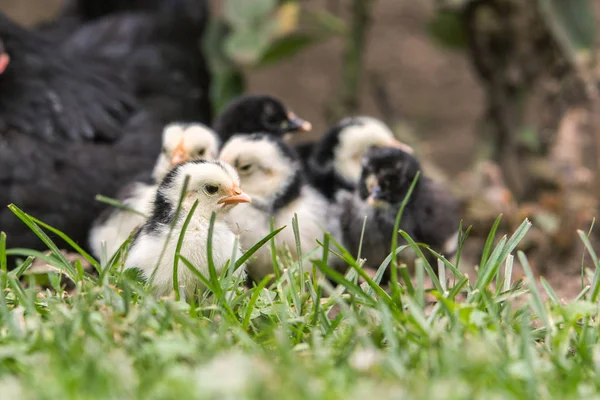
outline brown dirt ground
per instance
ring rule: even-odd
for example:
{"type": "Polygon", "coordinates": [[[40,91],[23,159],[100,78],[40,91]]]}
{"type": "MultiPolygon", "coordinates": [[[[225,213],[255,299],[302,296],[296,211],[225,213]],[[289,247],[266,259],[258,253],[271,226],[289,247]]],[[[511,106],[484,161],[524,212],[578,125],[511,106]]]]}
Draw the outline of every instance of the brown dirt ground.
{"type": "MultiPolygon", "coordinates": [[[[477,121],[482,111],[483,95],[464,55],[443,49],[435,45],[427,36],[426,25],[432,11],[430,2],[409,0],[377,0],[373,23],[368,42],[365,77],[375,73],[384,78],[393,103],[422,140],[431,159],[451,177],[470,168],[477,138],[477,121]]],[[[250,76],[250,91],[271,93],[284,99],[297,113],[313,122],[315,136],[326,129],[324,111],[339,81],[342,46],[341,40],[334,39],[309,49],[291,59],[271,67],[252,72],[250,76]]],[[[0,9],[20,21],[30,23],[51,16],[62,0],[0,0],[0,9]]],[[[547,278],[561,296],[570,299],[581,289],[576,266],[551,270],[547,278]]],[[[375,104],[368,79],[364,79],[361,92],[361,113],[381,116],[375,104]]],[[[311,8],[323,7],[332,0],[305,0],[305,6],[311,8]]],[[[338,1],[342,6],[347,2],[338,1]]],[[[600,15],[600,3],[597,7],[600,15]]]]}

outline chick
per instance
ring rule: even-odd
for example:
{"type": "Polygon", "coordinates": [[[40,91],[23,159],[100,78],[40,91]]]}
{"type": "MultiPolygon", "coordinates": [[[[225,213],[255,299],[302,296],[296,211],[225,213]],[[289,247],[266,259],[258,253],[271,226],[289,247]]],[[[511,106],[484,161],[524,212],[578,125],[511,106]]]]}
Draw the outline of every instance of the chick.
{"type": "Polygon", "coordinates": [[[361,116],[343,119],[336,125],[330,128],[315,147],[306,165],[310,182],[324,195],[330,199],[334,199],[337,191],[342,189],[352,191],[357,185],[361,171],[361,158],[369,148],[386,146],[396,147],[410,153],[414,152],[411,147],[397,140],[390,129],[382,122],[374,118],[361,116]]]}
{"type": "Polygon", "coordinates": [[[113,255],[128,238],[134,230],[140,227],[151,213],[153,201],[160,182],[169,172],[173,167],[189,160],[204,159],[213,160],[217,158],[219,143],[218,135],[202,124],[189,124],[173,123],[166,126],[163,132],[163,148],[152,173],[153,182],[149,183],[141,182],[133,182],[121,189],[117,196],[118,200],[130,209],[137,211],[138,213],[125,209],[109,208],[97,218],[92,227],[89,240],[91,250],[95,256],[101,257],[103,243],[105,243],[107,256],[113,255]]]}
{"type": "MultiPolygon", "coordinates": [[[[173,266],[176,247],[185,219],[197,200],[198,204],[187,228],[180,254],[190,261],[204,276],[209,276],[209,265],[207,249],[208,230],[212,213],[216,213],[212,242],[212,252],[214,264],[219,274],[235,250],[236,254],[242,254],[235,235],[223,220],[225,215],[237,204],[250,202],[251,198],[239,188],[239,176],[232,167],[224,163],[216,161],[194,160],[174,167],[162,181],[156,193],[151,217],[136,234],[125,264],[125,269],[139,269],[145,278],[153,283],[156,296],[168,295],[173,287],[173,266]],[[189,176],[189,184],[181,205],[179,216],[175,219],[177,206],[180,200],[186,176],[189,176]],[[174,231],[168,237],[172,226],[174,231]]],[[[181,263],[178,270],[178,281],[188,297],[193,295],[197,289],[202,289],[202,283],[181,263]]]]}
{"type": "Polygon", "coordinates": [[[216,120],[213,125],[214,130],[220,135],[223,144],[233,136],[239,134],[266,133],[281,137],[287,134],[302,131],[309,132],[312,128],[311,123],[300,118],[291,111],[279,100],[273,97],[265,95],[246,95],[240,97],[229,104],[216,120]]]}
{"type": "Polygon", "coordinates": [[[174,166],[187,161],[199,159],[216,160],[218,156],[218,150],[220,145],[220,141],[218,135],[213,130],[202,124],[197,123],[191,124],[173,123],[166,126],[163,132],[163,147],[153,171],[153,178],[157,184],[165,177],[174,166]]]}
{"type": "MultiPolygon", "coordinates": [[[[366,258],[368,266],[377,268],[389,254],[396,216],[404,199],[408,193],[410,187],[421,167],[418,159],[398,148],[383,147],[369,149],[362,160],[362,169],[357,189],[352,193],[341,191],[337,197],[344,243],[355,256],[358,250],[365,215],[367,219],[362,248],[361,258],[366,258]]],[[[444,187],[425,176],[421,175],[408,202],[401,219],[400,228],[408,233],[415,241],[427,244],[434,250],[448,257],[453,256],[457,248],[459,221],[459,204],[444,187]]],[[[433,257],[427,257],[433,262],[433,257]]]]}
{"type": "MultiPolygon", "coordinates": [[[[227,218],[233,230],[239,232],[242,245],[247,249],[270,233],[270,223],[273,216],[275,228],[287,227],[274,238],[278,249],[287,248],[294,258],[298,257],[292,222],[295,213],[298,217],[299,233],[303,255],[318,246],[315,240],[322,239],[324,232],[340,237],[339,222],[331,217],[331,204],[306,182],[297,153],[280,139],[268,134],[234,136],[223,148],[220,154],[220,159],[232,165],[240,176],[241,186],[253,199],[253,203],[240,206],[233,210],[227,218]]],[[[248,266],[249,275],[256,281],[273,272],[270,246],[262,246],[248,266]]]]}

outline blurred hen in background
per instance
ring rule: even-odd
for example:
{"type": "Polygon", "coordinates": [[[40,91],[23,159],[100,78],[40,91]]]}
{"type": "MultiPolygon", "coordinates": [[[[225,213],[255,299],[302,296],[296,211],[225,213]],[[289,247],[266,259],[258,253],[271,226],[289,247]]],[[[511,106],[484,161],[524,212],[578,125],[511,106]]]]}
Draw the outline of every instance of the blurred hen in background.
{"type": "MultiPolygon", "coordinates": [[[[162,127],[173,120],[211,123],[211,108],[208,96],[210,76],[200,48],[208,8],[206,2],[194,0],[106,1],[82,0],[68,4],[57,19],[30,30],[20,26],[0,12],[0,204],[15,203],[25,211],[64,232],[79,243],[84,244],[89,227],[100,206],[95,200],[95,194],[113,195],[123,184],[140,178],[140,171],[146,171],[149,178],[156,155],[160,151],[162,127]]],[[[0,229],[8,234],[9,247],[41,248],[43,243],[5,207],[0,212],[0,229]]]]}

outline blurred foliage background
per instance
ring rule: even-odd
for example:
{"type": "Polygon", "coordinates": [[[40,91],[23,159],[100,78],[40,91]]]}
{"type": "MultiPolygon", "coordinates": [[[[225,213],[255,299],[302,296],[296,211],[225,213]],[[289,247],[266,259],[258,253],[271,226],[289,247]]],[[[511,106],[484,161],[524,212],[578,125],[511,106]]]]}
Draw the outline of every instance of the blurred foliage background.
{"type": "MultiPolygon", "coordinates": [[[[203,44],[213,70],[212,96],[217,110],[237,95],[246,91],[270,93],[283,99],[297,113],[313,122],[314,133],[298,140],[313,140],[325,131],[328,124],[347,114],[369,114],[384,119],[401,138],[415,147],[429,174],[443,180],[462,199],[465,224],[474,226],[473,234],[486,233],[499,212],[504,214],[504,229],[511,230],[526,217],[534,221],[534,230],[523,246],[540,271],[564,269],[569,260],[581,259],[575,228],[588,229],[597,213],[600,190],[600,145],[597,48],[599,43],[600,1],[594,0],[292,0],[214,0],[213,16],[203,44]]],[[[61,0],[0,0],[0,8],[26,24],[53,15],[61,0]]]]}

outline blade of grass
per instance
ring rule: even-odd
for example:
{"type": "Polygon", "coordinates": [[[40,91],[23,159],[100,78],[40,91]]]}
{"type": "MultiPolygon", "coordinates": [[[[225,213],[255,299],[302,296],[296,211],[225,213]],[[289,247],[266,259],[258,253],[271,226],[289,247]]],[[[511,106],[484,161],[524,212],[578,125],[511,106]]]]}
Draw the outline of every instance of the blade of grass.
{"type": "Polygon", "coordinates": [[[213,254],[213,242],[214,226],[216,219],[216,213],[212,212],[211,216],[208,229],[207,242],[207,256],[209,272],[210,279],[213,285],[219,285],[218,280],[218,275],[216,271],[216,267],[214,263],[213,254]]]}
{"type": "Polygon", "coordinates": [[[6,283],[6,278],[8,271],[7,260],[6,245],[6,241],[7,237],[5,232],[0,232],[0,271],[2,274],[2,281],[0,284],[0,290],[4,290],[6,287],[7,281],[6,283]]]}
{"type": "Polygon", "coordinates": [[[74,250],[79,254],[85,258],[99,273],[101,269],[100,264],[88,253],[84,250],[68,236],[59,230],[51,226],[46,224],[38,219],[33,217],[30,218],[39,225],[44,228],[55,234],[65,241],[74,250]]]}
{"type": "MultiPolygon", "coordinates": [[[[359,276],[361,276],[367,283],[370,288],[384,301],[390,304],[393,302],[392,297],[388,294],[376,283],[369,276],[360,265],[358,265],[356,261],[346,249],[332,237],[331,240],[334,244],[340,251],[342,258],[351,268],[355,269],[359,276]]],[[[372,294],[366,294],[371,298],[372,294]]],[[[397,249],[398,254],[401,250],[397,249]]],[[[342,277],[342,274],[337,273],[342,277]]]]}
{"type": "Polygon", "coordinates": [[[315,260],[315,262],[319,268],[325,275],[329,277],[338,284],[342,285],[349,293],[358,298],[360,298],[369,306],[373,307],[377,304],[376,300],[369,296],[358,286],[349,281],[342,275],[336,271],[326,265],[322,264],[320,260],[315,260]]]}
{"type": "Polygon", "coordinates": [[[124,204],[118,200],[106,196],[100,195],[96,195],[95,200],[101,203],[107,204],[125,211],[133,213],[148,219],[150,217],[143,213],[131,207],[124,204]]]}
{"type": "Polygon", "coordinates": [[[549,317],[540,293],[537,287],[535,279],[527,258],[523,252],[519,251],[517,254],[518,258],[527,277],[529,289],[531,294],[530,301],[532,302],[532,306],[537,315],[537,317],[541,319],[544,325],[547,330],[547,335],[549,335],[551,330],[553,330],[553,326],[551,325],[549,317]]]}
{"type": "MultiPolygon", "coordinates": [[[[403,200],[397,213],[394,225],[391,247],[390,248],[390,253],[393,254],[398,246],[398,238],[400,227],[401,218],[420,177],[420,171],[418,171],[413,180],[406,195],[403,200]]],[[[400,289],[397,274],[397,270],[398,266],[396,257],[392,257],[391,263],[391,282],[390,284],[393,298],[399,297],[400,289]]],[[[410,281],[410,276],[408,279],[403,275],[406,287],[411,289],[412,285],[410,281]]]]}
{"type": "Polygon", "coordinates": [[[304,270],[304,266],[302,260],[302,253],[301,240],[299,230],[298,216],[295,212],[292,221],[292,225],[295,241],[297,255],[298,261],[298,268],[301,279],[300,280],[300,292],[303,296],[306,292],[304,270]]]}
{"type": "MultiPolygon", "coordinates": [[[[207,288],[216,295],[221,288],[219,286],[215,287],[211,283],[210,278],[205,277],[191,262],[184,257],[185,256],[180,255],[180,260],[203,284],[207,288]]],[[[226,311],[226,313],[230,318],[233,321],[239,322],[236,315],[226,302],[222,302],[224,303],[220,303],[226,311]]]]}
{"type": "MultiPolygon", "coordinates": [[[[276,235],[272,235],[270,238],[270,245],[271,257],[275,275],[277,279],[281,279],[281,270],[280,270],[277,258],[277,254],[276,245],[274,237],[276,235]]],[[[274,231],[274,216],[271,217],[270,226],[270,230],[272,234],[274,231]]],[[[286,226],[283,227],[279,230],[283,230],[286,226]]]]}
{"type": "Polygon", "coordinates": [[[444,257],[444,256],[430,248],[426,249],[432,254],[439,260],[443,262],[444,266],[450,270],[455,277],[456,278],[460,279],[464,278],[465,275],[458,269],[458,264],[454,265],[444,257]]]}
{"type": "MultiPolygon", "coordinates": [[[[458,245],[455,257],[455,264],[457,268],[460,268],[460,263],[465,242],[469,235],[472,228],[472,226],[469,226],[465,232],[463,232],[463,222],[461,219],[459,226],[459,245],[458,245]]],[[[456,279],[456,275],[454,278],[456,279]]]]}
{"type": "Polygon", "coordinates": [[[512,281],[512,274],[514,261],[514,257],[512,254],[507,257],[505,264],[505,269],[504,280],[503,291],[506,292],[510,290],[512,281]]]}
{"type": "Polygon", "coordinates": [[[59,261],[70,279],[76,282],[76,277],[77,273],[69,261],[65,257],[55,244],[43,231],[31,218],[31,217],[13,204],[11,204],[7,207],[32,230],[52,252],[59,261]]]}
{"type": "Polygon", "coordinates": [[[479,265],[483,267],[487,262],[491,253],[491,249],[493,245],[495,239],[496,233],[500,223],[503,216],[501,213],[496,219],[494,223],[491,228],[484,246],[483,252],[481,258],[479,265]]]}
{"type": "Polygon", "coordinates": [[[25,260],[18,268],[8,273],[17,279],[18,279],[30,268],[36,258],[30,256],[25,259],[25,260]]]}
{"type": "MultiPolygon", "coordinates": [[[[582,255],[581,262],[581,286],[582,288],[586,287],[585,282],[585,264],[584,266],[585,260],[585,256],[586,252],[584,251],[582,255]]],[[[592,222],[588,231],[587,238],[588,238],[588,240],[592,233],[593,229],[595,225],[595,218],[593,218],[592,222]]]]}
{"type": "MultiPolygon", "coordinates": [[[[424,277],[425,273],[422,259],[417,259],[415,262],[415,269],[417,285],[414,297],[420,307],[424,307],[425,300],[424,277]]],[[[442,292],[443,294],[443,289],[442,292]]]]}
{"type": "Polygon", "coordinates": [[[562,304],[561,303],[558,297],[553,289],[544,277],[540,277],[540,281],[544,289],[554,304],[558,305],[562,304]]]}
{"type": "Polygon", "coordinates": [[[359,242],[358,251],[356,256],[357,260],[361,258],[363,242],[364,240],[364,236],[366,228],[367,220],[367,216],[365,216],[363,220],[363,224],[362,225],[360,238],[359,242]]]}
{"type": "Polygon", "coordinates": [[[373,279],[373,281],[379,285],[390,263],[391,263],[392,257],[397,257],[400,253],[406,249],[411,247],[408,245],[403,245],[398,247],[394,253],[390,253],[384,260],[380,265],[373,279]]]}
{"type": "MultiPolygon", "coordinates": [[[[328,265],[329,254],[330,250],[330,233],[324,233],[323,241],[322,245],[322,256],[321,260],[324,264],[328,265]]],[[[313,270],[313,286],[318,288],[318,282],[317,269],[316,265],[312,262],[313,270]]],[[[316,290],[320,293],[321,289],[316,290]]]]}
{"type": "Polygon", "coordinates": [[[250,323],[251,315],[254,309],[259,296],[261,292],[268,284],[270,282],[271,276],[267,276],[261,280],[259,284],[252,289],[254,291],[248,303],[245,315],[243,319],[242,326],[243,330],[247,330],[250,323]]]}
{"type": "Polygon", "coordinates": [[[402,231],[400,233],[403,237],[409,244],[418,257],[423,261],[423,265],[431,279],[436,289],[441,293],[444,293],[438,277],[437,276],[418,245],[406,232],[402,231]]]}
{"type": "Polygon", "coordinates": [[[264,245],[268,242],[273,240],[274,237],[280,232],[286,228],[286,225],[276,230],[273,230],[266,236],[245,252],[235,263],[235,267],[234,271],[238,269],[257,251],[264,245]]]}
{"type": "Polygon", "coordinates": [[[595,270],[591,286],[591,295],[590,302],[596,302],[598,298],[600,291],[600,264],[596,253],[592,245],[587,237],[583,231],[579,230],[577,232],[584,244],[592,260],[595,270]]]}
{"type": "Polygon", "coordinates": [[[173,281],[173,289],[175,293],[175,298],[177,302],[181,300],[179,284],[178,275],[179,258],[185,235],[190,222],[193,215],[200,201],[196,200],[192,206],[182,226],[181,230],[176,247],[174,258],[172,281],[173,281]]]}
{"type": "Polygon", "coordinates": [[[481,266],[479,270],[477,275],[477,279],[475,283],[475,287],[477,290],[481,290],[489,285],[493,279],[497,270],[497,269],[502,261],[501,259],[501,255],[506,245],[507,240],[508,240],[506,236],[503,236],[490,256],[485,264],[481,266]]]}
{"type": "Polygon", "coordinates": [[[446,271],[444,263],[441,259],[438,258],[437,262],[438,266],[438,276],[443,290],[443,294],[447,292],[446,271]]]}

